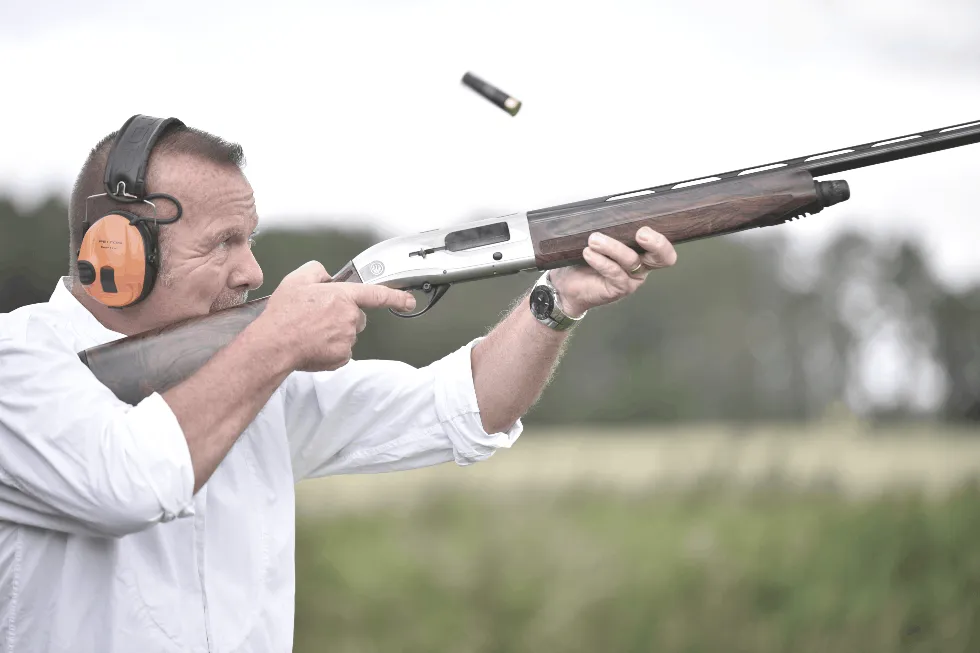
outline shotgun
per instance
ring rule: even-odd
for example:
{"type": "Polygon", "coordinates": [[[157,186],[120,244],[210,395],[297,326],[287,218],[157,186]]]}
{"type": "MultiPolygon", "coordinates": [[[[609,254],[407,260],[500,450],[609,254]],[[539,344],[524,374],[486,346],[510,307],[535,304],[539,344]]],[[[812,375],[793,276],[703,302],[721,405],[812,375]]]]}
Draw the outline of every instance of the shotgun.
{"type": "MultiPolygon", "coordinates": [[[[673,245],[784,223],[816,213],[851,198],[847,181],[816,181],[818,177],[980,142],[980,125],[978,121],[685,181],[653,187],[388,239],[360,253],[333,275],[332,282],[381,284],[398,289],[423,292],[429,298],[426,306],[413,314],[393,314],[413,319],[429,311],[454,284],[534,270],[544,270],[583,263],[582,252],[591,233],[599,231],[641,252],[634,235],[645,225],[663,234],[673,245]]],[[[79,355],[95,376],[122,400],[134,405],[154,392],[162,392],[188,378],[259,315],[266,305],[267,297],[206,315],[189,319],[82,351],[79,355]]]]}

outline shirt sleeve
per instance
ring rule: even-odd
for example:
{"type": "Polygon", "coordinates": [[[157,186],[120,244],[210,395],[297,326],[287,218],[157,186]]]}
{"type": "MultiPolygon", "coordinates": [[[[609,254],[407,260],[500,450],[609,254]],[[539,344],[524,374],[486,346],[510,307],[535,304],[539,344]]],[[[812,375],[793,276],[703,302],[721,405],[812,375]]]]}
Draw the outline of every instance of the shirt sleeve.
{"type": "Polygon", "coordinates": [[[284,385],[286,424],[292,455],[295,480],[339,474],[388,472],[411,469],[454,461],[457,465],[467,465],[488,459],[498,448],[510,448],[524,430],[520,419],[505,432],[487,433],[483,428],[472,375],[471,350],[480,339],[476,339],[458,350],[426,367],[416,368],[400,362],[371,360],[353,361],[333,372],[291,374],[284,385]]]}
{"type": "Polygon", "coordinates": [[[0,520],[68,532],[120,536],[193,513],[193,470],[187,443],[175,415],[159,394],[152,394],[134,407],[117,399],[45,325],[30,328],[28,338],[0,337],[0,520]]]}

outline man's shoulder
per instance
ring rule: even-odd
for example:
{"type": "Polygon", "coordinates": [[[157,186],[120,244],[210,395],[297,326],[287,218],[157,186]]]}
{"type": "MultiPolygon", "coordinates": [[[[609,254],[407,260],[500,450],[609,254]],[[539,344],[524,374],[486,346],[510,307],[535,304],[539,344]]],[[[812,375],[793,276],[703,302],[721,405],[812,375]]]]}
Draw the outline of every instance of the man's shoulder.
{"type": "Polygon", "coordinates": [[[20,307],[8,313],[0,313],[0,341],[5,341],[9,344],[39,344],[44,343],[56,346],[66,344],[63,336],[67,336],[69,328],[68,321],[63,312],[49,302],[41,302],[20,307]]]}
{"type": "Polygon", "coordinates": [[[48,306],[48,301],[19,307],[8,313],[0,313],[0,339],[15,340],[22,340],[27,338],[27,333],[35,317],[40,318],[40,324],[44,323],[45,310],[48,306]]]}

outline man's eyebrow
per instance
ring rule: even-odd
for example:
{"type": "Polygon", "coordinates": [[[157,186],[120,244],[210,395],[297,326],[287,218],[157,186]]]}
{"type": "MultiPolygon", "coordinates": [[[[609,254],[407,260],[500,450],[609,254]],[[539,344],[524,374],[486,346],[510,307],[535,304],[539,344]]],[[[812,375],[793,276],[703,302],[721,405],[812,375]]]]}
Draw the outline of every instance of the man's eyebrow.
{"type": "Polygon", "coordinates": [[[229,237],[244,234],[245,230],[242,225],[229,225],[210,232],[207,236],[208,241],[215,242],[224,240],[229,237]]]}

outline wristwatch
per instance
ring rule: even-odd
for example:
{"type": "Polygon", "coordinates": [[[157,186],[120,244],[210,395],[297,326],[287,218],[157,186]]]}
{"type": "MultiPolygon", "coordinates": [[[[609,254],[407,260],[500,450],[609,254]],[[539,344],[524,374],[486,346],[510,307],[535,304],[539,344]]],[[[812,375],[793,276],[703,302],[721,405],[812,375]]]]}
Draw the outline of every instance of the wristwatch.
{"type": "Polygon", "coordinates": [[[566,331],[583,319],[588,311],[577,317],[572,317],[564,312],[558,291],[550,281],[549,270],[544,273],[536,282],[530,294],[529,303],[531,312],[536,319],[550,328],[557,331],[566,331]]]}

